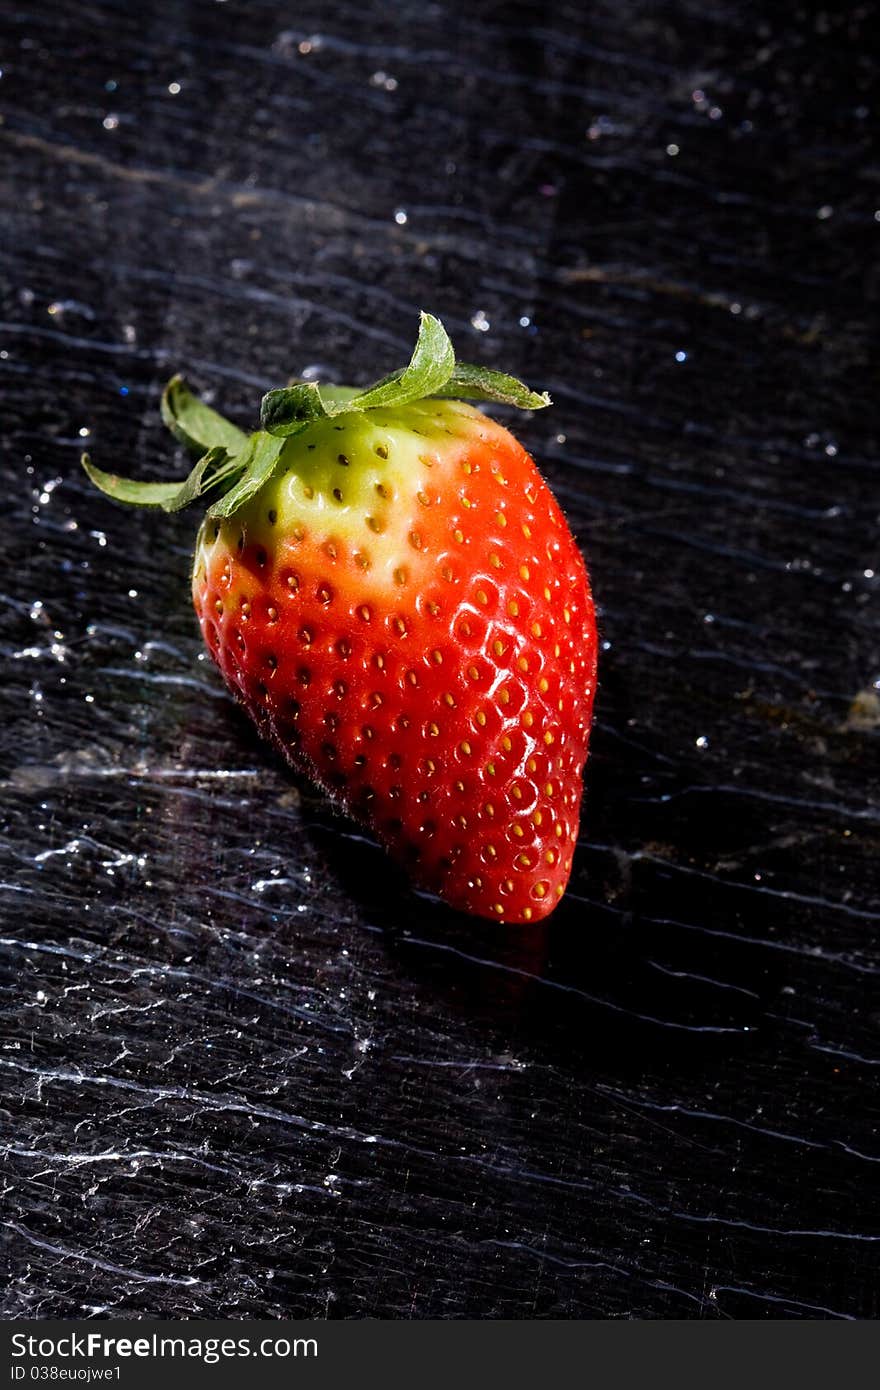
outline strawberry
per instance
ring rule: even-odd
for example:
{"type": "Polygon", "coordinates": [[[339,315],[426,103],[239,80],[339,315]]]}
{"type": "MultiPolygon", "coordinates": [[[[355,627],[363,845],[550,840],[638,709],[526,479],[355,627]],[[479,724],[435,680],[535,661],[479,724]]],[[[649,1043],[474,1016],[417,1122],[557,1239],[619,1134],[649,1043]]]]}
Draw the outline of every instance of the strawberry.
{"type": "Polygon", "coordinates": [[[83,464],[99,488],[123,502],[177,511],[211,488],[218,493],[199,530],[192,576],[193,601],[207,647],[229,686],[269,741],[376,835],[422,885],[456,908],[503,922],[534,922],[550,913],[566,889],[575,844],[596,674],[596,626],[587,573],[565,519],[530,457],[510,432],[460,397],[536,409],[550,403],[510,377],[457,362],[440,321],[425,314],[411,364],[365,392],[306,383],[271,392],[263,399],[261,430],[248,437],[193,396],[177,377],[163,396],[163,416],[179,439],[204,452],[184,483],[136,483],[83,464]]]}

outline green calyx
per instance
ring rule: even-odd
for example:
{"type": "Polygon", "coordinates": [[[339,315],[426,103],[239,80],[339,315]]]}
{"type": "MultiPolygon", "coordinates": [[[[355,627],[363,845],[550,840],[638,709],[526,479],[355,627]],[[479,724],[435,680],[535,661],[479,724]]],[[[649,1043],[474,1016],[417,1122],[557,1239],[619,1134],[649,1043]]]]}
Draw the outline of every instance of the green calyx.
{"type": "Polygon", "coordinates": [[[197,398],[177,375],[164,390],[161,406],[162,419],[177,439],[200,457],[183,481],[164,483],[139,482],[101,471],[84,454],[81,461],[91,481],[104,493],[126,504],[175,512],[213,490],[216,494],[207,514],[219,518],[229,517],[266,483],[276,467],[286,440],[306,430],[314,422],[345,414],[404,406],[429,397],[468,399],[502,404],[525,410],[542,409],[551,403],[548,394],[533,392],[517,379],[496,371],[456,361],[453,347],[439,319],[422,311],[418,338],[410,363],[363,391],[306,382],[271,391],[262,398],[260,429],[249,436],[197,398]]]}

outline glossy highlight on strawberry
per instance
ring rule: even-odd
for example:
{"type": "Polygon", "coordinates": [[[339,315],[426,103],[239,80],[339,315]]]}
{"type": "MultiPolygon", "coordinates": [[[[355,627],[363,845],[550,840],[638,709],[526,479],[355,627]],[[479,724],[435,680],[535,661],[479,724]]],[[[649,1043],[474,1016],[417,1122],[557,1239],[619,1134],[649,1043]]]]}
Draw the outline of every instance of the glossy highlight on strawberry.
{"type": "Polygon", "coordinates": [[[528,454],[508,430],[456,396],[461,393],[536,409],[548,403],[508,377],[457,364],[439,322],[426,316],[411,365],[365,393],[303,385],[271,393],[263,403],[264,430],[248,438],[203,406],[176,380],[165,394],[164,414],[179,438],[209,446],[185,484],[134,484],[86,467],[100,487],[125,501],[176,509],[210,487],[227,485],[199,530],[192,575],[193,601],[207,646],[228,684],[268,740],[379,838],[419,884],[458,909],[506,922],[538,921],[556,906],[569,878],[577,833],[596,674],[596,618],[583,561],[559,508],[528,454]]]}

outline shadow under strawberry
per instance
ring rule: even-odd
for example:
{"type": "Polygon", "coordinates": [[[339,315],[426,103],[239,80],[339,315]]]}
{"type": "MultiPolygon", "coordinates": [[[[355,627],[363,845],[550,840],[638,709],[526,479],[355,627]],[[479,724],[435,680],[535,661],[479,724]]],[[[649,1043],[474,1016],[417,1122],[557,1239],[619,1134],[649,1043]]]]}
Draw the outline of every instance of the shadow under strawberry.
{"type": "Polygon", "coordinates": [[[403,873],[352,824],[352,836],[339,834],[347,823],[327,803],[314,807],[304,830],[328,870],[357,905],[359,921],[344,928],[380,932],[389,957],[437,1007],[461,1019],[496,1052],[525,1052],[529,1057],[626,1077],[641,1076],[649,1059],[688,1073],[710,1071],[719,1057],[772,1045],[772,1031],[762,1019],[768,992],[775,995],[779,984],[766,981],[760,995],[750,987],[751,963],[737,960],[735,946],[724,952],[701,944],[689,970],[659,969],[657,930],[635,910],[623,919],[616,908],[565,898],[549,921],[531,926],[497,925],[453,911],[439,901],[412,889],[403,873]],[[711,972],[744,982],[713,990],[711,972]]]}

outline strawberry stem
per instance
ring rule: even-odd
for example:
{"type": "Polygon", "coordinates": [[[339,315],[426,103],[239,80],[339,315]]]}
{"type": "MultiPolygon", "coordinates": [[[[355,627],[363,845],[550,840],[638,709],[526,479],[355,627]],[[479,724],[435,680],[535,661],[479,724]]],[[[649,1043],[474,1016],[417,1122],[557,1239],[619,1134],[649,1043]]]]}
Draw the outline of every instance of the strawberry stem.
{"type": "Polygon", "coordinates": [[[395,408],[433,397],[458,398],[492,402],[527,410],[542,409],[551,403],[548,394],[533,392],[519,380],[498,371],[456,361],[452,344],[440,320],[422,311],[417,341],[409,365],[384,377],[366,390],[301,383],[268,392],[261,403],[261,429],[249,436],[194,395],[177,375],[164,390],[161,405],[162,418],[177,440],[200,456],[185,480],[165,483],[141,482],[101,471],[84,454],[81,461],[91,481],[105,494],[130,505],[178,511],[209,491],[222,486],[225,490],[209,508],[211,517],[229,517],[263,486],[277,466],[284,442],[316,421],[348,413],[395,408]]]}

